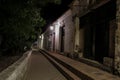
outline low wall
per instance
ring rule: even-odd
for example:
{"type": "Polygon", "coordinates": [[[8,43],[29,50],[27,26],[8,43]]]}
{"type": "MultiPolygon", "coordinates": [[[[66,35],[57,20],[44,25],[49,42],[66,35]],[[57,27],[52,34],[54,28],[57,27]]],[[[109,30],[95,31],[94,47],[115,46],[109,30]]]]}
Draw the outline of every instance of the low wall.
{"type": "Polygon", "coordinates": [[[17,61],[6,69],[0,73],[0,80],[22,80],[23,77],[26,71],[28,66],[27,67],[28,61],[28,60],[32,52],[33,51],[26,51],[28,52],[24,53],[24,55],[17,61]]]}

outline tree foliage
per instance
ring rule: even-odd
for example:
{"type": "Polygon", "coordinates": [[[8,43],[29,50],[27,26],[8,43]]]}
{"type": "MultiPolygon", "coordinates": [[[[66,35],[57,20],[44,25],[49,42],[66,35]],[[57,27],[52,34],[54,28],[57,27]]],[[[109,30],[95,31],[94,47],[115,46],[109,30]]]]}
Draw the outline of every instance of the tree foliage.
{"type": "Polygon", "coordinates": [[[2,39],[2,41],[0,45],[0,51],[5,54],[6,53],[19,53],[23,51],[24,50],[24,46],[30,47],[30,46],[37,38],[38,34],[40,34],[41,30],[41,26],[42,28],[45,24],[45,21],[41,16],[40,12],[42,8],[42,7],[47,5],[47,3],[60,3],[60,0],[0,0],[0,36],[2,39]]]}

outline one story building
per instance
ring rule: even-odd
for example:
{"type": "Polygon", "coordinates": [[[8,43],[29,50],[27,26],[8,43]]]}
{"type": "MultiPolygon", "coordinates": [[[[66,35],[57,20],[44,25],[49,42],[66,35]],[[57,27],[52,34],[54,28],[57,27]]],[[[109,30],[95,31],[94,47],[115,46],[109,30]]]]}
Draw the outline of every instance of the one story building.
{"type": "Polygon", "coordinates": [[[93,65],[97,63],[98,64],[100,64],[106,67],[107,67],[108,71],[118,75],[120,75],[120,0],[73,0],[73,1],[69,6],[71,7],[67,11],[49,26],[47,30],[43,33],[39,39],[39,47],[47,50],[52,51],[59,52],[57,53],[63,54],[72,58],[78,58],[81,60],[83,60],[83,62],[90,63],[93,65]]]}

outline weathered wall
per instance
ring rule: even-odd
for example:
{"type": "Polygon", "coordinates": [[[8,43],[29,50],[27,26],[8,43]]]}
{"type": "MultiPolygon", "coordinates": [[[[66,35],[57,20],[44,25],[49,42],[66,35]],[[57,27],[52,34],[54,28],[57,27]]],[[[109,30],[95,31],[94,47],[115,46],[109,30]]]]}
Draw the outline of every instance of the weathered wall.
{"type": "MultiPolygon", "coordinates": [[[[74,19],[76,31],[75,29],[75,41],[74,50],[75,48],[76,50],[76,45],[78,45],[77,47],[81,50],[80,51],[79,53],[77,50],[74,51],[77,52],[78,52],[80,57],[83,57],[81,56],[85,53],[83,53],[84,43],[85,39],[84,41],[84,31],[83,27],[82,29],[80,25],[77,25],[75,24],[79,22],[76,21],[76,17],[81,17],[92,11],[93,11],[99,7],[105,4],[111,0],[74,0],[74,1],[71,6],[72,12],[74,19]],[[80,28],[78,31],[78,27],[80,28]],[[79,34],[79,38],[77,37],[79,34]],[[79,44],[78,43],[79,40],[79,44]]],[[[116,26],[116,20],[111,21],[110,24],[110,28],[112,28],[110,31],[110,37],[109,35],[110,39],[109,46],[110,50],[109,53],[109,57],[112,58],[109,62],[111,62],[112,59],[113,61],[114,54],[116,55],[115,62],[115,66],[116,70],[120,72],[120,56],[119,58],[120,54],[120,49],[119,45],[120,46],[119,44],[120,40],[119,42],[120,38],[119,40],[120,34],[120,27],[119,29],[120,23],[120,19],[119,21],[120,13],[120,1],[118,0],[117,1],[117,24],[118,28],[116,32],[116,44],[115,42],[116,46],[114,51],[114,41],[115,43],[114,38],[115,38],[114,35],[114,33],[115,35],[114,30],[116,26]]],[[[93,46],[93,49],[95,49],[95,46],[93,46]]],[[[113,66],[113,62],[111,65],[113,66]]],[[[80,21],[79,24],[81,24],[80,21]]],[[[107,64],[109,64],[108,61],[107,64]]]]}
{"type": "Polygon", "coordinates": [[[116,69],[115,73],[120,75],[120,0],[117,0],[117,7],[116,11],[117,9],[116,19],[117,27],[115,39],[115,71],[116,69]]]}
{"type": "MultiPolygon", "coordinates": [[[[69,15],[69,17],[68,15],[64,21],[65,23],[65,52],[72,53],[73,52],[74,44],[74,35],[75,27],[73,23],[72,16],[72,14],[69,15]]],[[[71,12],[70,11],[70,13],[71,13],[71,12]]]]}
{"type": "Polygon", "coordinates": [[[16,62],[12,65],[10,66],[6,69],[0,73],[0,80],[23,80],[23,77],[26,71],[28,66],[27,67],[29,57],[30,57],[32,51],[29,51],[25,53],[22,58],[21,58],[16,62]]]}
{"type": "Polygon", "coordinates": [[[64,52],[69,53],[73,52],[73,48],[74,38],[74,27],[72,19],[72,13],[70,9],[68,10],[60,17],[54,22],[50,25],[53,25],[54,26],[54,30],[53,31],[55,34],[55,49],[56,51],[60,51],[61,42],[60,39],[61,34],[60,31],[60,27],[63,27],[64,26],[65,33],[64,40],[64,52]]]}

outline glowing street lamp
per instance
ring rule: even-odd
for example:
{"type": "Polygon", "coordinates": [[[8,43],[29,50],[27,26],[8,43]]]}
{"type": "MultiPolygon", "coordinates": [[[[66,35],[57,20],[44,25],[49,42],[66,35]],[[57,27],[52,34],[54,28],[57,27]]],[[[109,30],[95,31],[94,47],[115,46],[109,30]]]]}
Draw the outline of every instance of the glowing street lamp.
{"type": "Polygon", "coordinates": [[[39,38],[42,38],[40,35],[39,38]]]}
{"type": "Polygon", "coordinates": [[[54,29],[53,26],[50,26],[50,30],[53,30],[54,29]]]}

